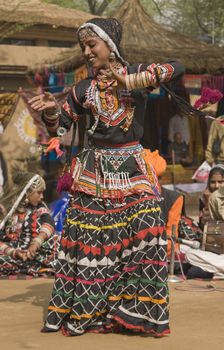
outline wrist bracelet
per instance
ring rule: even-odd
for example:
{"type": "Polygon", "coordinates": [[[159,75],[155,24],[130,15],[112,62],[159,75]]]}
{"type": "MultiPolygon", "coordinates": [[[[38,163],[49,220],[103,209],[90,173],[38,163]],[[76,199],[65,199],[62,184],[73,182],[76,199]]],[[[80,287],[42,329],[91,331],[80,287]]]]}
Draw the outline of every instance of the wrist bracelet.
{"type": "Polygon", "coordinates": [[[132,74],[128,74],[125,76],[125,80],[126,86],[129,91],[135,89],[139,89],[144,88],[155,85],[155,82],[152,75],[148,70],[141,72],[132,74]]]}
{"type": "Polygon", "coordinates": [[[48,112],[50,111],[45,110],[43,111],[43,115],[44,119],[46,119],[48,121],[54,121],[58,119],[59,117],[59,111],[58,109],[54,109],[56,110],[52,113],[48,112]]]}
{"type": "Polygon", "coordinates": [[[17,249],[11,248],[13,247],[9,247],[7,248],[6,248],[4,252],[5,254],[6,255],[12,257],[14,260],[14,256],[13,256],[16,250],[17,249]]]}

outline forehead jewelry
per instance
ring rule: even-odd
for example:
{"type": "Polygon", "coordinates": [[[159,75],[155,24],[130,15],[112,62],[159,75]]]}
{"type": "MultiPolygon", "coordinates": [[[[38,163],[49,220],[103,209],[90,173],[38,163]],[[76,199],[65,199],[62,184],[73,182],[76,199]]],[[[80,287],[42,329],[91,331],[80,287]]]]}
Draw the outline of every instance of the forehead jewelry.
{"type": "Polygon", "coordinates": [[[84,42],[85,42],[87,38],[91,37],[92,38],[97,37],[97,34],[89,28],[83,28],[85,29],[81,29],[78,34],[79,36],[80,45],[83,46],[84,46],[84,42]]]}

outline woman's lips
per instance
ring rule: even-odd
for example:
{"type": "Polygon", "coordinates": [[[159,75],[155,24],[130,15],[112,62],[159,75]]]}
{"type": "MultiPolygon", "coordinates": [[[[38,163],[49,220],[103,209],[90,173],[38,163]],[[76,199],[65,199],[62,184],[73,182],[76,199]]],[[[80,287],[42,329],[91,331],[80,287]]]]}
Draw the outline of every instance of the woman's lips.
{"type": "Polygon", "coordinates": [[[92,64],[93,64],[93,63],[95,59],[95,57],[90,57],[88,60],[89,63],[92,64]]]}

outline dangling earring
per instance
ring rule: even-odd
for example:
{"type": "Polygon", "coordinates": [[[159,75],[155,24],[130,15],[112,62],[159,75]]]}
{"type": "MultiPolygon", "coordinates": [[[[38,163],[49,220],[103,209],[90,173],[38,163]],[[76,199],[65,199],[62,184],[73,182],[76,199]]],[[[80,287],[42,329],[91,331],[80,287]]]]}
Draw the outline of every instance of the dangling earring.
{"type": "Polygon", "coordinates": [[[112,62],[115,60],[116,56],[114,52],[112,51],[109,56],[109,61],[112,62]]]}
{"type": "Polygon", "coordinates": [[[26,206],[29,202],[29,199],[26,197],[24,201],[25,203],[26,206]]]}

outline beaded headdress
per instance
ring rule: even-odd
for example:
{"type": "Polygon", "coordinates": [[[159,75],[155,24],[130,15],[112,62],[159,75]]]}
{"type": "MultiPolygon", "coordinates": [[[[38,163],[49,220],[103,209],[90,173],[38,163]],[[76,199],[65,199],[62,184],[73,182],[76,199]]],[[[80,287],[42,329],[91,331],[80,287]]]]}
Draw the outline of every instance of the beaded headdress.
{"type": "Polygon", "coordinates": [[[29,193],[31,193],[35,191],[44,191],[46,189],[46,185],[44,179],[39,175],[37,175],[31,179],[31,184],[28,190],[29,193]]]}
{"type": "Polygon", "coordinates": [[[43,178],[40,175],[31,173],[24,173],[24,174],[21,172],[16,175],[14,179],[14,183],[17,185],[21,185],[21,176],[23,176],[23,185],[25,182],[25,185],[17,198],[6,216],[2,221],[0,224],[0,229],[3,229],[7,221],[13,214],[20,204],[24,197],[27,192],[31,193],[35,191],[44,191],[46,188],[45,182],[43,178]]]}

